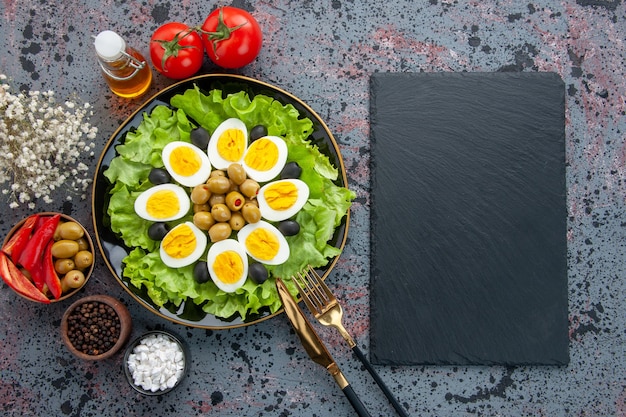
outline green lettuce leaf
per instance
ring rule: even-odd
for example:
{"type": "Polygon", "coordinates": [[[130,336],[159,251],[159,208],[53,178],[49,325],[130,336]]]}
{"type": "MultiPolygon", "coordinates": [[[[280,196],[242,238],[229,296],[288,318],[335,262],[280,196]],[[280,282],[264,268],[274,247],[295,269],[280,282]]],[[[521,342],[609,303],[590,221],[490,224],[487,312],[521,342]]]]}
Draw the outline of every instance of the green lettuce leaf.
{"type": "Polygon", "coordinates": [[[110,226],[112,231],[120,236],[128,248],[139,247],[151,252],[157,250],[159,246],[157,242],[148,237],[147,232],[152,222],[143,219],[136,214],[134,210],[134,201],[140,193],[139,191],[131,193],[128,187],[122,183],[118,183],[111,191],[111,194],[108,207],[108,211],[110,218],[110,226]]]}
{"type": "Polygon", "coordinates": [[[163,105],[159,105],[153,109],[150,115],[145,114],[142,123],[133,131],[127,133],[124,143],[115,147],[118,154],[126,160],[149,165],[153,167],[162,167],[161,151],[171,141],[179,140],[189,142],[189,133],[193,127],[185,115],[183,111],[175,111],[163,105]]]}

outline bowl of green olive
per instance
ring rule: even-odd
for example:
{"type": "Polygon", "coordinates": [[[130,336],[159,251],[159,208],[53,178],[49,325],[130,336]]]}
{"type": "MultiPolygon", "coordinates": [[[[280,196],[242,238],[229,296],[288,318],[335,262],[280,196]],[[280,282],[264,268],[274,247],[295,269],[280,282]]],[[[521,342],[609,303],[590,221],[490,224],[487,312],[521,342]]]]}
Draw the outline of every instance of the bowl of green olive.
{"type": "Polygon", "coordinates": [[[87,230],[76,220],[65,214],[50,212],[40,212],[19,221],[7,234],[0,251],[0,274],[7,285],[21,296],[29,300],[46,304],[65,300],[75,294],[86,284],[94,269],[94,244],[87,230]]]}

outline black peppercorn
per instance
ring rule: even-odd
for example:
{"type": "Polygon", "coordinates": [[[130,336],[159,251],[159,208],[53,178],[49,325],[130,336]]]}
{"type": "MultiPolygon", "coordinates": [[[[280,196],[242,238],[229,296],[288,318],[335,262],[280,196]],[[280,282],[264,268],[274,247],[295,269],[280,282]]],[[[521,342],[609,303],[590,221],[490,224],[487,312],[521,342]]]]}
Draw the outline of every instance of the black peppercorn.
{"type": "Polygon", "coordinates": [[[101,354],[109,350],[117,341],[120,335],[120,321],[114,309],[106,304],[98,302],[85,303],[75,308],[68,316],[68,337],[73,346],[80,351],[86,354],[95,355],[101,354]]]}

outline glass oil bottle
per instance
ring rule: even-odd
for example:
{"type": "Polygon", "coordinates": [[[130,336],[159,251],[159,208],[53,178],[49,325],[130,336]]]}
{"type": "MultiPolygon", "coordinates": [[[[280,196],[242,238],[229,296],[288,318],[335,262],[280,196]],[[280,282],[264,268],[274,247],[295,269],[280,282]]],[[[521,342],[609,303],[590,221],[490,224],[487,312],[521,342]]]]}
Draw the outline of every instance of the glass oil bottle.
{"type": "Polygon", "coordinates": [[[123,38],[113,31],[107,30],[96,35],[94,43],[96,52],[102,73],[106,81],[112,92],[121,97],[126,98],[135,98],[141,96],[147,91],[151,84],[152,78],[152,73],[150,67],[144,57],[135,49],[127,45],[123,38]]]}

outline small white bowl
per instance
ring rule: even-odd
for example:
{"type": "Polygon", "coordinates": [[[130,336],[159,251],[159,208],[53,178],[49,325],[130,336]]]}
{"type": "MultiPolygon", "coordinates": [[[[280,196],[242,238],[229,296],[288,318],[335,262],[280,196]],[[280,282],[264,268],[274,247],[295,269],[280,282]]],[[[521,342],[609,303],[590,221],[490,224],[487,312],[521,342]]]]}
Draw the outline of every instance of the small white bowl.
{"type": "Polygon", "coordinates": [[[186,347],[179,338],[170,333],[163,331],[150,331],[137,338],[127,347],[123,361],[123,367],[126,378],[133,389],[142,394],[149,396],[156,396],[165,394],[176,388],[184,378],[187,373],[189,365],[189,356],[186,347]],[[151,362],[168,368],[172,371],[163,375],[164,380],[157,384],[150,379],[144,383],[141,378],[135,379],[136,375],[143,366],[150,366],[151,362]],[[164,352],[155,346],[173,350],[165,355],[158,355],[164,352]],[[150,346],[149,341],[159,340],[159,344],[150,346]],[[177,356],[182,356],[182,364],[177,362],[177,356]],[[174,378],[175,382],[166,383],[170,378],[174,378]]]}

